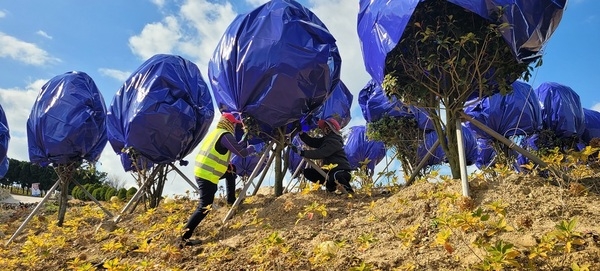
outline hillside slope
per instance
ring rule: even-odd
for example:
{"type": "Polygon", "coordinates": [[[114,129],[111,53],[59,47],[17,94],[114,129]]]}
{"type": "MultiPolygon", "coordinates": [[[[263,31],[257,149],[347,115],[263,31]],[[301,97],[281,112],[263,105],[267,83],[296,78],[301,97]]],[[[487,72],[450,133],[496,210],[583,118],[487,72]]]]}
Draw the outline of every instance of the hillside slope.
{"type": "MultiPolygon", "coordinates": [[[[194,237],[203,240],[203,245],[179,249],[177,239],[185,222],[197,203],[195,196],[183,197],[163,204],[154,210],[146,211],[140,206],[134,214],[125,216],[116,226],[106,223],[96,230],[104,215],[94,204],[73,202],[67,211],[65,227],[56,227],[56,207],[51,205],[27,225],[27,230],[8,246],[3,245],[31,210],[3,210],[0,219],[1,254],[0,270],[298,270],[459,270],[476,269],[565,270],[576,267],[600,270],[600,199],[595,192],[587,192],[577,185],[564,188],[548,184],[543,178],[512,175],[492,181],[477,177],[471,181],[471,199],[462,198],[460,184],[453,181],[438,183],[419,182],[407,188],[396,188],[367,195],[363,190],[352,197],[332,195],[322,191],[308,190],[298,193],[289,193],[276,198],[271,195],[250,196],[226,224],[220,223],[229,209],[225,207],[214,209],[196,230],[194,237]],[[560,230],[555,227],[562,222],[573,222],[560,230]]],[[[106,204],[113,213],[118,213],[123,203],[106,204]]]]}

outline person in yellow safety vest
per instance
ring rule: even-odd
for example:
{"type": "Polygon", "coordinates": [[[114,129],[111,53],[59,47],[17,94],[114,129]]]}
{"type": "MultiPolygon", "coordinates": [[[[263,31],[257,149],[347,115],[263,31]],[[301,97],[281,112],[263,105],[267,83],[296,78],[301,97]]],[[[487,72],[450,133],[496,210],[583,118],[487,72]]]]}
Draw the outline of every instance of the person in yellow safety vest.
{"type": "Polygon", "coordinates": [[[226,174],[229,167],[231,152],[241,157],[245,157],[255,153],[255,149],[253,145],[246,146],[241,142],[237,142],[234,135],[235,125],[243,125],[242,121],[236,118],[236,116],[230,113],[223,113],[217,125],[216,129],[209,133],[203,140],[200,145],[200,149],[195,159],[194,175],[199,189],[199,203],[196,209],[189,219],[185,227],[185,231],[181,238],[181,242],[180,247],[200,244],[202,241],[195,239],[190,239],[195,229],[206,216],[210,208],[214,201],[215,195],[218,189],[217,185],[220,179],[226,174]]]}

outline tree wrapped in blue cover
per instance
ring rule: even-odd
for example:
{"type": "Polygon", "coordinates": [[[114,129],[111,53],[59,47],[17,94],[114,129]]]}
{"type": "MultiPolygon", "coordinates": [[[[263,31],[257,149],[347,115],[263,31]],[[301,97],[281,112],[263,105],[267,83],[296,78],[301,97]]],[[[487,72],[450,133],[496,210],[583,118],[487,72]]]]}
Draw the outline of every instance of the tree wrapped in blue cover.
{"type": "Polygon", "coordinates": [[[37,97],[27,121],[27,129],[29,156],[31,162],[42,166],[77,163],[85,160],[91,162],[97,161],[107,142],[106,111],[104,99],[93,80],[86,73],[74,71],[56,76],[49,80],[42,88],[37,97]]]}
{"type": "Polygon", "coordinates": [[[219,110],[240,112],[247,118],[254,121],[247,121],[246,125],[259,127],[249,127],[251,132],[271,134],[275,130],[295,121],[301,120],[323,104],[328,98],[339,81],[341,60],[335,39],[323,23],[309,10],[294,0],[272,0],[246,14],[240,15],[230,24],[217,46],[209,63],[209,76],[216,102],[219,110]]]}
{"type": "Polygon", "coordinates": [[[585,117],[579,96],[574,90],[567,86],[553,82],[544,82],[535,90],[541,104],[543,130],[535,144],[540,148],[552,148],[556,147],[565,148],[575,148],[584,132],[585,128],[585,117]]]}
{"type": "Polygon", "coordinates": [[[373,175],[375,166],[386,156],[386,149],[384,143],[380,141],[371,140],[367,138],[365,126],[354,126],[350,128],[347,138],[346,137],[344,147],[346,154],[352,168],[358,168],[356,169],[364,168],[367,173],[373,175]]]}
{"type": "MultiPolygon", "coordinates": [[[[295,152],[290,150],[288,156],[289,165],[288,169],[291,174],[293,174],[296,170],[300,164],[302,160],[301,156],[295,152]]],[[[304,143],[300,140],[298,136],[295,136],[292,140],[292,145],[296,146],[300,146],[304,143]]]]}
{"type": "Polygon", "coordinates": [[[350,122],[351,118],[351,109],[353,98],[353,96],[345,84],[340,80],[329,97],[327,99],[322,106],[315,110],[314,114],[316,121],[312,121],[313,128],[317,128],[317,120],[324,119],[333,118],[337,120],[341,128],[344,128],[350,122]]]}
{"type": "Polygon", "coordinates": [[[387,97],[379,84],[372,80],[370,80],[364,88],[360,91],[358,100],[363,116],[367,122],[377,122],[385,116],[397,118],[402,117],[412,118],[416,120],[418,129],[428,131],[432,131],[434,130],[432,122],[426,112],[417,107],[405,105],[395,97],[387,97]]]}
{"type": "MultiPolygon", "coordinates": [[[[502,7],[505,12],[501,19],[501,23],[508,23],[511,27],[503,32],[503,37],[518,60],[524,62],[528,62],[540,56],[542,47],[555,30],[561,19],[567,0],[532,0],[528,1],[516,0],[448,0],[448,2],[455,4],[477,14],[485,19],[490,19],[495,11],[494,7],[502,7]]],[[[367,71],[377,83],[383,84],[385,68],[385,61],[387,54],[393,50],[400,40],[408,23],[418,4],[425,0],[411,0],[407,1],[391,0],[361,0],[358,18],[357,30],[362,48],[364,62],[367,71]]]]}
{"type": "MultiPolygon", "coordinates": [[[[517,81],[512,84],[513,90],[511,93],[504,95],[498,93],[482,99],[477,103],[469,105],[464,109],[465,113],[500,134],[506,137],[517,136],[529,136],[538,133],[542,128],[542,113],[539,100],[536,93],[530,85],[521,81],[517,81]]],[[[476,134],[477,138],[493,139],[493,137],[469,122],[464,124],[476,134]]]]}
{"type": "Polygon", "coordinates": [[[583,108],[584,114],[585,124],[585,128],[582,137],[582,139],[587,146],[590,142],[593,138],[600,138],[600,112],[594,110],[583,108]]]}
{"type": "Polygon", "coordinates": [[[210,92],[197,66],[190,61],[179,56],[163,54],[157,54],[147,60],[135,71],[129,77],[114,97],[107,116],[108,122],[108,137],[114,151],[121,156],[122,165],[126,171],[132,170],[134,165],[130,151],[137,153],[135,165],[150,167],[153,164],[166,164],[183,159],[196,147],[206,134],[214,116],[214,109],[210,92]]]}
{"type": "Polygon", "coordinates": [[[9,160],[7,156],[8,149],[10,138],[10,134],[9,127],[5,113],[1,105],[0,106],[0,178],[4,177],[7,172],[9,167],[9,160]]]}

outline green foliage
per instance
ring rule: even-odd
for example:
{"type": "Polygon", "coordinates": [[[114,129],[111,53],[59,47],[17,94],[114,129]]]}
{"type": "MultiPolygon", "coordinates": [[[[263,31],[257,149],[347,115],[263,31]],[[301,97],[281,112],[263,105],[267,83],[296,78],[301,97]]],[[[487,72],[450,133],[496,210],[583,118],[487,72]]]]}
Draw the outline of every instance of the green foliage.
{"type": "Polygon", "coordinates": [[[127,199],[128,199],[132,198],[137,191],[138,189],[134,187],[132,187],[128,189],[126,195],[127,199]]]}
{"type": "Polygon", "coordinates": [[[118,191],[115,189],[111,187],[108,187],[105,193],[104,198],[105,201],[110,201],[110,199],[114,196],[116,196],[118,191]]]}
{"type": "Polygon", "coordinates": [[[127,198],[127,192],[128,192],[126,188],[120,188],[118,191],[117,196],[118,196],[120,200],[126,200],[127,198]]]}
{"type": "Polygon", "coordinates": [[[78,194],[81,190],[81,188],[79,187],[75,187],[71,192],[71,196],[76,199],[80,199],[78,194]]]}
{"type": "MultiPolygon", "coordinates": [[[[382,118],[377,121],[368,123],[367,124],[366,134],[369,139],[383,142],[388,148],[391,148],[395,151],[405,173],[409,175],[413,173],[413,168],[419,163],[417,153],[417,149],[423,140],[424,136],[424,131],[420,130],[415,119],[408,117],[393,117],[385,114],[382,118]]],[[[422,169],[424,174],[426,169],[422,169]]]]}
{"type": "Polygon", "coordinates": [[[91,194],[95,199],[100,199],[98,200],[104,199],[104,189],[102,187],[98,187],[93,190],[91,194]]]}

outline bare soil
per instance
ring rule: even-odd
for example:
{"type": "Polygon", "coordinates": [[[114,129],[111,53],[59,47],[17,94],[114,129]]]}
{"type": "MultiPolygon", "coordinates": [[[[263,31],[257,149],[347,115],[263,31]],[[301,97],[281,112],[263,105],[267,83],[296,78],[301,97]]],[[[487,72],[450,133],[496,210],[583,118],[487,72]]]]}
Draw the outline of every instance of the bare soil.
{"type": "MultiPolygon", "coordinates": [[[[83,262],[98,270],[471,270],[485,267],[484,263],[490,254],[475,244],[483,237],[492,245],[501,240],[505,244],[512,244],[517,253],[513,260],[517,267],[504,263],[498,270],[570,270],[574,265],[600,271],[600,199],[597,193],[598,180],[587,180],[586,186],[549,184],[545,178],[517,175],[490,180],[476,178],[470,182],[471,199],[461,197],[460,183],[454,181],[438,183],[418,182],[411,186],[361,191],[351,197],[334,195],[321,190],[285,194],[279,197],[261,194],[247,198],[227,223],[221,222],[230,209],[221,202],[197,228],[194,237],[203,241],[202,245],[179,248],[178,238],[187,219],[197,204],[194,194],[163,203],[157,209],[146,211],[140,206],[116,225],[106,222],[98,227],[105,217],[93,203],[71,202],[63,229],[56,229],[56,211],[48,207],[27,225],[27,229],[9,245],[4,245],[32,209],[3,210],[0,219],[1,254],[0,269],[15,267],[19,270],[83,270],[83,262]],[[561,221],[574,220],[577,224],[572,233],[581,237],[567,253],[562,243],[558,241],[545,257],[530,257],[534,247],[539,246],[561,221]],[[492,226],[477,227],[472,223],[445,225],[443,221],[466,212],[475,212],[479,207],[490,216],[490,221],[478,225],[488,225],[504,217],[508,228],[490,233],[492,226]],[[55,244],[40,252],[23,248],[44,238],[55,244]],[[439,233],[447,229],[452,233],[445,244],[439,244],[439,233]],[[32,265],[22,260],[36,253],[38,262],[32,265]],[[502,206],[503,210],[494,209],[489,206],[502,206]],[[63,241],[56,241],[60,234],[63,241]]],[[[107,203],[108,208],[117,214],[124,203],[107,203]]]]}

